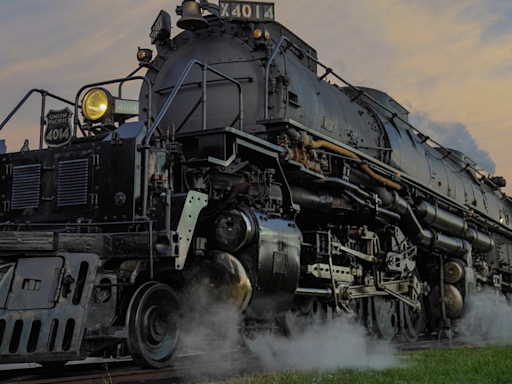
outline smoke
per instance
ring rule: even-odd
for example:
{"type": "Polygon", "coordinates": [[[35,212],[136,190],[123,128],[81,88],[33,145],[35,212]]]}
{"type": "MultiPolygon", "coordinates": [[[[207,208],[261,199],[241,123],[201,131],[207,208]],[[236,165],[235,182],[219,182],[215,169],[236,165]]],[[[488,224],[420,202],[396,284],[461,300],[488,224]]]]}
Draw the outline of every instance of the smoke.
{"type": "Polygon", "coordinates": [[[494,292],[485,292],[478,294],[474,294],[466,301],[462,318],[454,325],[455,331],[462,335],[480,335],[485,340],[494,341],[499,340],[505,343],[512,341],[512,304],[502,295],[496,296],[494,292]]]}
{"type": "Polygon", "coordinates": [[[303,324],[299,324],[293,319],[287,319],[287,330],[291,331],[289,337],[284,337],[282,329],[276,324],[268,325],[258,332],[254,332],[251,327],[242,330],[243,320],[239,310],[225,302],[212,301],[212,295],[206,288],[194,292],[188,304],[189,309],[183,318],[185,326],[183,334],[183,345],[182,354],[200,354],[194,357],[210,366],[218,364],[214,369],[216,374],[224,374],[234,366],[225,367],[226,360],[242,356],[256,358],[259,369],[272,370],[333,370],[341,368],[373,368],[380,369],[397,364],[392,346],[386,343],[376,341],[367,337],[365,329],[346,316],[337,316],[331,320],[313,323],[304,330],[303,324]],[[245,337],[240,336],[244,333],[245,337]]]}
{"type": "Polygon", "coordinates": [[[496,171],[496,165],[488,152],[479,147],[479,146],[465,125],[459,122],[440,122],[432,120],[427,113],[410,114],[410,120],[413,125],[418,128],[421,132],[430,137],[446,148],[453,149],[460,151],[477,163],[478,167],[483,169],[488,173],[493,175],[496,171]]]}
{"type": "Polygon", "coordinates": [[[209,364],[219,364],[226,359],[226,354],[233,350],[238,348],[239,340],[239,329],[241,320],[240,311],[229,303],[220,301],[207,289],[206,284],[193,291],[184,306],[185,310],[182,315],[182,354],[204,355],[209,364]]]}
{"type": "Polygon", "coordinates": [[[288,338],[276,336],[264,336],[254,341],[256,354],[267,369],[274,370],[309,370],[313,369],[324,370],[333,370],[341,368],[372,368],[381,369],[398,364],[392,347],[387,343],[371,341],[366,335],[364,328],[355,324],[345,317],[339,317],[325,324],[307,330],[297,335],[292,335],[288,338]]]}

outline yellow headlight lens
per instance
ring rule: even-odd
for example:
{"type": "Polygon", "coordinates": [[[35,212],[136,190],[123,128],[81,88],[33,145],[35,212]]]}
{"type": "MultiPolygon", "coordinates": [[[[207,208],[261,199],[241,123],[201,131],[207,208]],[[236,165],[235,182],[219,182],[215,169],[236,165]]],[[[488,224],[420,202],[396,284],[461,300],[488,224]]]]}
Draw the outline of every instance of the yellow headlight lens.
{"type": "Polygon", "coordinates": [[[96,121],[103,117],[108,108],[109,98],[105,90],[101,89],[93,89],[86,94],[83,100],[82,105],[82,109],[84,116],[88,119],[92,121],[96,121]]]}
{"type": "Polygon", "coordinates": [[[256,39],[258,39],[262,37],[263,35],[263,33],[261,29],[255,29],[253,33],[253,37],[256,39]]]}

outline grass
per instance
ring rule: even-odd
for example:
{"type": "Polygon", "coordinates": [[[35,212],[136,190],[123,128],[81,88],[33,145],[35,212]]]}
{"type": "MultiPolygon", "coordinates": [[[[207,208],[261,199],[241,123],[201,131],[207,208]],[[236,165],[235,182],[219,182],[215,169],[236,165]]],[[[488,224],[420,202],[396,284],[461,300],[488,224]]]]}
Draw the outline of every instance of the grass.
{"type": "Polygon", "coordinates": [[[343,369],[328,372],[314,371],[305,372],[295,371],[287,371],[252,375],[240,378],[234,378],[222,383],[225,384],[341,384],[348,383],[352,384],[411,383],[443,384],[447,383],[504,384],[512,384],[512,346],[486,348],[459,348],[421,351],[402,353],[397,356],[398,363],[396,367],[381,370],[371,369],[343,369]]]}

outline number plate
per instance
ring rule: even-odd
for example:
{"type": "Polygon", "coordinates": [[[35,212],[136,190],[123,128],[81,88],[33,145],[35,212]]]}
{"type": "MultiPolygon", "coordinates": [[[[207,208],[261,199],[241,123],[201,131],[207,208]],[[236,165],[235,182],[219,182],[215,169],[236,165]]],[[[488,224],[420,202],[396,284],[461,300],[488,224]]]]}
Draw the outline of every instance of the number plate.
{"type": "Polygon", "coordinates": [[[50,110],[46,116],[47,126],[44,135],[44,139],[48,147],[58,147],[67,145],[71,141],[72,133],[71,118],[73,114],[67,107],[61,110],[50,110]]]}
{"type": "Polygon", "coordinates": [[[241,1],[219,1],[220,15],[220,19],[244,20],[249,21],[257,21],[262,22],[275,20],[275,7],[274,3],[247,2],[241,1]]]}
{"type": "Polygon", "coordinates": [[[134,100],[119,99],[115,99],[115,106],[114,111],[116,114],[133,115],[139,115],[139,102],[134,100]]]}

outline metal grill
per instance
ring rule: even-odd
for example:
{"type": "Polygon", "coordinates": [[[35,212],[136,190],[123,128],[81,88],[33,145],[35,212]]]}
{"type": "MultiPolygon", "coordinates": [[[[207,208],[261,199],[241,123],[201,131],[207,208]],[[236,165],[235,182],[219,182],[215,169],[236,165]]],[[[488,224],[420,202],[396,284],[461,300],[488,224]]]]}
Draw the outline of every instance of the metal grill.
{"type": "Polygon", "coordinates": [[[17,166],[13,166],[13,178],[12,191],[11,208],[12,210],[33,208],[38,208],[40,196],[40,185],[41,167],[40,163],[35,165],[17,166]]]}
{"type": "Polygon", "coordinates": [[[87,204],[88,188],[88,159],[77,159],[79,160],[62,161],[59,163],[58,178],[58,195],[57,202],[58,206],[63,206],[82,205],[87,204]]]}

